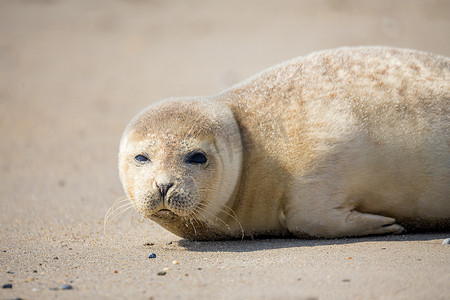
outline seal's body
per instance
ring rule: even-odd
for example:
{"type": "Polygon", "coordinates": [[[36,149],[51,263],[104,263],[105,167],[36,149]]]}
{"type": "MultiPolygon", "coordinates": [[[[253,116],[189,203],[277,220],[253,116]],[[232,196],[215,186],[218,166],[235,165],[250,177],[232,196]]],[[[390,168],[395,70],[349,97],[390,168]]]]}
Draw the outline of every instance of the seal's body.
{"type": "Polygon", "coordinates": [[[122,138],[119,161],[121,179],[128,196],[138,211],[178,235],[193,239],[219,239],[261,235],[280,236],[292,234],[301,237],[340,237],[403,232],[404,228],[413,230],[450,229],[450,114],[450,59],[418,51],[381,48],[345,48],[317,53],[290,61],[265,71],[214,97],[164,100],[147,108],[131,121],[122,138]]]}

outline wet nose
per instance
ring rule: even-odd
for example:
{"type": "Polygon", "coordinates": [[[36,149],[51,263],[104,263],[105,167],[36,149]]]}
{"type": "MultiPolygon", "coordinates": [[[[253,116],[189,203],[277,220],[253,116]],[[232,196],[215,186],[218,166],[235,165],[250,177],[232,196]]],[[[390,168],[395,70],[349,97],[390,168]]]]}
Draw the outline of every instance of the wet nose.
{"type": "Polygon", "coordinates": [[[159,190],[160,195],[164,198],[167,194],[168,190],[173,186],[173,183],[161,184],[156,183],[156,185],[159,190]]]}

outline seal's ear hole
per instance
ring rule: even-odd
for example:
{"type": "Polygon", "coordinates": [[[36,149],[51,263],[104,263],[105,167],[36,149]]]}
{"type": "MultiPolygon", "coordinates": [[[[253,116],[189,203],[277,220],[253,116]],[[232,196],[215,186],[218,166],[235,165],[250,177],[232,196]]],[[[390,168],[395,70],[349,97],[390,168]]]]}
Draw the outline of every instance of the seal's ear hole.
{"type": "Polygon", "coordinates": [[[144,164],[150,161],[148,157],[144,155],[141,154],[136,156],[135,155],[134,160],[139,164],[144,164]]]}
{"type": "Polygon", "coordinates": [[[195,151],[190,153],[185,157],[184,161],[189,164],[203,164],[207,163],[207,159],[206,155],[202,152],[198,151],[195,151]]]}

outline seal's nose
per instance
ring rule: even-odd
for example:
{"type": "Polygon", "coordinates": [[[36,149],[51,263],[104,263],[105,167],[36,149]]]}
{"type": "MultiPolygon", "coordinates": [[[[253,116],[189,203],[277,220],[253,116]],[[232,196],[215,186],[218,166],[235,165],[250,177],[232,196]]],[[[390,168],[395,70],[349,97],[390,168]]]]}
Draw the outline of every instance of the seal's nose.
{"type": "Polygon", "coordinates": [[[156,183],[156,185],[159,190],[160,195],[164,198],[167,194],[168,190],[173,186],[173,183],[164,184],[160,184],[156,183]]]}

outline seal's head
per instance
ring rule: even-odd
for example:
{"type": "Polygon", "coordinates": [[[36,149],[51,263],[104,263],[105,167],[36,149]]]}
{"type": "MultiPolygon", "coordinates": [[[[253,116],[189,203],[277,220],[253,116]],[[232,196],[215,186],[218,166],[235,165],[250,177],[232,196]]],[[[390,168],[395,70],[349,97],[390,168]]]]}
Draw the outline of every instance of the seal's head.
{"type": "Polygon", "coordinates": [[[235,193],[241,172],[242,160],[242,146],[239,128],[229,108],[215,101],[204,99],[173,99],[160,102],[145,109],[132,120],[125,130],[120,144],[119,161],[120,177],[125,191],[139,213],[154,220],[167,229],[183,237],[201,239],[219,235],[215,227],[216,221],[235,193]]]}

